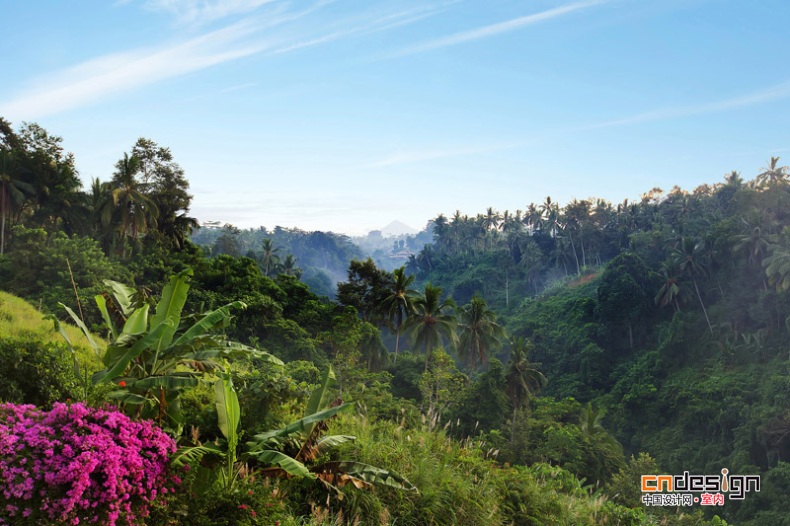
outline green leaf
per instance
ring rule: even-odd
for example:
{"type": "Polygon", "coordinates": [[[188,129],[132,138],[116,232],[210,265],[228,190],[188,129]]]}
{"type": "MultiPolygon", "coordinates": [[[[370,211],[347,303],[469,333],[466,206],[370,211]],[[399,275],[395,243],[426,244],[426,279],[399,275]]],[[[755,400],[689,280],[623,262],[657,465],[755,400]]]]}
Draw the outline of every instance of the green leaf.
{"type": "Polygon", "coordinates": [[[148,327],[148,316],[149,306],[147,304],[135,310],[127,319],[122,330],[122,335],[132,335],[145,333],[148,327]]]}
{"type": "Polygon", "coordinates": [[[183,345],[191,339],[204,334],[211,330],[220,322],[230,318],[230,308],[246,308],[246,304],[240,301],[236,301],[219,308],[206,314],[201,320],[197,322],[184,333],[174,342],[173,346],[183,345]]]}
{"type": "Polygon", "coordinates": [[[325,463],[310,469],[314,473],[324,473],[342,475],[347,475],[369,484],[385,486],[410,491],[415,491],[418,489],[405,478],[396,473],[370,465],[359,462],[351,461],[336,461],[325,463]]]}
{"type": "Polygon", "coordinates": [[[180,322],[181,317],[181,313],[186,302],[188,292],[190,285],[187,278],[193,274],[192,269],[187,269],[170,278],[170,282],[164,287],[161,300],[157,304],[155,313],[151,320],[151,327],[154,328],[165,322],[170,322],[169,329],[163,333],[160,339],[156,344],[154,348],[157,350],[161,350],[167,347],[171,342],[180,322]]]}
{"type": "Polygon", "coordinates": [[[96,354],[100,356],[101,352],[97,344],[96,344],[87,328],[80,318],[75,314],[71,308],[62,303],[57,303],[66,310],[73,320],[82,331],[86,337],[90,345],[93,349],[96,354]]]}
{"type": "Polygon", "coordinates": [[[128,383],[128,387],[146,390],[155,387],[162,387],[166,389],[179,389],[196,386],[200,383],[199,379],[194,377],[191,373],[184,373],[180,375],[178,374],[158,376],[152,376],[128,383]]]}
{"type": "Polygon", "coordinates": [[[317,457],[342,444],[356,440],[356,436],[346,435],[332,435],[321,438],[315,445],[314,448],[317,457]]]}
{"type": "Polygon", "coordinates": [[[112,399],[117,400],[124,404],[131,405],[140,405],[149,401],[149,398],[145,397],[141,395],[129,392],[125,390],[117,390],[107,394],[107,397],[112,399]]]}
{"type": "Polygon", "coordinates": [[[330,364],[323,376],[321,386],[312,393],[309,399],[304,413],[307,415],[313,414],[317,412],[328,404],[327,395],[330,388],[334,387],[337,383],[336,377],[330,364]]]}
{"type": "Polygon", "coordinates": [[[287,455],[278,451],[270,450],[264,450],[249,454],[263,464],[271,466],[278,466],[287,473],[293,476],[314,478],[314,476],[302,463],[287,455]]]}
{"type": "Polygon", "coordinates": [[[253,449],[261,449],[267,447],[268,442],[274,438],[283,437],[298,433],[308,436],[315,423],[328,419],[340,412],[348,410],[354,406],[353,402],[350,402],[315,413],[292,423],[283,428],[255,435],[255,441],[248,442],[247,445],[253,449]]]}
{"type": "Polygon", "coordinates": [[[113,292],[113,296],[121,309],[124,317],[128,318],[132,313],[134,311],[132,298],[136,292],[133,288],[118,282],[110,280],[104,280],[104,284],[111,288],[113,292]]]}
{"type": "Polygon", "coordinates": [[[215,381],[214,386],[219,428],[227,440],[230,448],[234,450],[238,442],[238,436],[237,432],[240,421],[240,408],[238,398],[232,383],[232,380],[228,374],[220,373],[220,378],[215,381]]]}
{"type": "Polygon", "coordinates": [[[144,351],[151,348],[154,343],[159,340],[162,332],[168,329],[167,323],[163,323],[138,340],[130,347],[107,369],[96,374],[93,378],[94,384],[98,384],[112,380],[124,372],[127,366],[144,351]]]}
{"type": "Polygon", "coordinates": [[[111,318],[107,309],[106,300],[104,296],[100,295],[96,295],[94,298],[99,309],[101,313],[103,319],[105,323],[111,332],[113,340],[118,339],[118,334],[114,324],[111,318]]]}
{"type": "Polygon", "coordinates": [[[179,448],[170,460],[174,467],[182,467],[186,464],[190,464],[199,463],[206,455],[215,455],[221,457],[225,457],[225,452],[217,446],[212,444],[184,447],[179,448]]]}

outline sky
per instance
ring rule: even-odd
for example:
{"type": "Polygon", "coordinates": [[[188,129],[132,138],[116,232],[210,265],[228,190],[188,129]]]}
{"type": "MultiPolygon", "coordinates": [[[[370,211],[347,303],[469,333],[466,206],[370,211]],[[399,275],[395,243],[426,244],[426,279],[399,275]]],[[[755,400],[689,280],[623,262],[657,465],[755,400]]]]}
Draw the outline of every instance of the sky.
{"type": "Polygon", "coordinates": [[[773,155],[790,159],[790,60],[790,3],[785,0],[313,0],[79,0],[2,0],[0,115],[15,124],[35,122],[63,138],[87,187],[93,178],[110,179],[116,162],[142,136],[169,148],[188,177],[194,197],[191,213],[201,221],[220,221],[244,228],[276,225],[359,235],[397,219],[419,229],[440,213],[477,215],[489,207],[513,212],[550,197],[562,205],[575,198],[634,199],[653,188],[693,187],[720,182],[733,169],[751,180],[773,155]]]}

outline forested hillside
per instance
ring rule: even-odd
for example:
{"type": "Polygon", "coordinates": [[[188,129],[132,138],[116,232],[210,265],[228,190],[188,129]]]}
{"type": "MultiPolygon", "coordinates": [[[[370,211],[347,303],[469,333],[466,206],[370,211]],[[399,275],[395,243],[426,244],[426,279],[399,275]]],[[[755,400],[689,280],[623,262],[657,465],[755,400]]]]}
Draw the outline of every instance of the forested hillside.
{"type": "MultiPolygon", "coordinates": [[[[624,446],[627,454],[649,451],[668,472],[717,472],[723,467],[742,472],[758,472],[787,492],[788,421],[790,322],[790,182],[787,168],[774,156],[747,181],[736,171],[725,176],[723,182],[686,191],[676,186],[667,193],[655,187],[636,201],[613,205],[602,199],[576,200],[561,206],[550,198],[511,213],[489,209],[475,217],[439,215],[434,221],[434,243],[410,260],[406,269],[415,273],[419,283],[432,283],[461,305],[479,295],[498,313],[509,334],[524,338],[548,380],[542,394],[591,403],[604,418],[602,422],[624,446]]],[[[767,502],[765,493],[727,515],[744,520],[767,502]]],[[[781,524],[780,515],[762,515],[759,524],[781,524]]]]}
{"type": "Polygon", "coordinates": [[[0,234],[0,288],[13,294],[0,296],[0,416],[0,460],[6,491],[0,491],[0,524],[62,524],[94,521],[109,524],[482,524],[677,525],[780,524],[787,521],[784,496],[790,491],[788,381],[790,255],[790,185],[786,169],[774,158],[751,182],[731,173],[723,183],[693,191],[650,192],[637,203],[574,202],[562,207],[550,200],[521,212],[434,219],[434,242],[392,273],[367,260],[342,236],[289,229],[239,231],[231,226],[195,232],[187,177],[168,148],[142,138],[119,156],[113,173],[84,189],[61,140],[33,123],[14,129],[0,119],[0,234]],[[641,474],[716,473],[762,474],[762,491],[721,506],[646,506],[641,499],[641,474]],[[29,466],[71,461],[84,452],[73,478],[46,479],[29,466]],[[136,465],[113,448],[135,448],[123,426],[141,430],[149,456],[136,465]],[[102,466],[115,465],[118,484],[107,490],[102,466]],[[113,447],[93,448],[82,426],[113,447]],[[324,276],[346,269],[335,292],[324,276]],[[143,463],[154,487],[136,486],[143,463]],[[31,438],[57,436],[57,446],[31,438]],[[8,446],[25,439],[26,449],[8,446]]]}

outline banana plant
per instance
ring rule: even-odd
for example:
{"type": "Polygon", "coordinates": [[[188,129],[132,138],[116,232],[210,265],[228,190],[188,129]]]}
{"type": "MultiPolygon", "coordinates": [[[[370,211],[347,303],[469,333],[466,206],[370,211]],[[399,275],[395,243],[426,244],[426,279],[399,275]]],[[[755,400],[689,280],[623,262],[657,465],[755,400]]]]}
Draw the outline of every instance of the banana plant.
{"type": "Polygon", "coordinates": [[[229,366],[226,362],[224,371],[217,372],[217,378],[214,382],[215,403],[216,407],[219,427],[224,439],[218,439],[215,443],[181,447],[172,459],[173,466],[179,468],[187,464],[195,466],[199,471],[196,475],[197,484],[194,489],[205,491],[218,486],[226,490],[232,490],[239,475],[239,471],[236,466],[237,460],[237,449],[239,441],[240,407],[237,394],[233,385],[229,366]],[[201,463],[206,457],[220,459],[223,468],[213,470],[211,465],[202,465],[201,463]]]}
{"type": "Polygon", "coordinates": [[[265,476],[316,480],[337,493],[338,499],[343,497],[338,489],[350,483],[357,488],[369,488],[375,485],[382,485],[405,490],[417,490],[414,486],[402,476],[384,469],[354,461],[331,461],[315,463],[336,446],[355,440],[355,436],[345,435],[322,436],[328,429],[327,421],[341,412],[351,410],[355,404],[331,398],[331,388],[336,385],[336,378],[331,365],[324,374],[321,386],[312,393],[306,408],[304,417],[282,428],[255,435],[254,440],[247,443],[249,450],[247,455],[264,466],[259,472],[265,476]],[[289,446],[298,451],[293,457],[283,452],[289,446]]]}
{"type": "Polygon", "coordinates": [[[216,334],[216,330],[227,326],[231,318],[231,310],[247,308],[244,303],[237,301],[197,316],[182,316],[190,285],[189,280],[193,273],[190,268],[172,277],[164,289],[152,315],[149,311],[151,306],[135,301],[135,289],[117,282],[105,281],[114,298],[118,316],[124,323],[116,325],[105,296],[96,296],[95,300],[112,340],[103,353],[92,340],[86,327],[71,309],[61,304],[87,336],[94,349],[101,358],[105,368],[92,376],[93,385],[113,382],[120,388],[109,395],[118,400],[122,408],[133,416],[154,419],[164,428],[180,435],[184,422],[179,400],[183,390],[197,385],[210,373],[218,369],[216,360],[246,356],[259,358],[282,365],[281,361],[273,356],[236,342],[228,342],[216,334]]]}

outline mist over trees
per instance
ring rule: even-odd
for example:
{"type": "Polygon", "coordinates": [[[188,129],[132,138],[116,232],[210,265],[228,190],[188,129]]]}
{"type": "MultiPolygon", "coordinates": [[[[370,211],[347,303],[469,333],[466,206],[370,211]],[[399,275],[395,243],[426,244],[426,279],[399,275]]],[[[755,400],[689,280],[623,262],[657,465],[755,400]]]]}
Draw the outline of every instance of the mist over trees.
{"type": "Polygon", "coordinates": [[[119,155],[113,171],[83,187],[62,139],[31,123],[16,128],[0,119],[0,289],[0,400],[46,406],[69,399],[97,405],[114,404],[132,418],[150,416],[183,447],[177,461],[195,470],[147,524],[213,524],[232,516],[237,524],[588,524],[783,524],[790,469],[790,382],[790,176],[779,158],[772,157],[748,179],[733,171],[720,182],[693,189],[648,190],[640,199],[615,204],[596,198],[561,204],[549,197],[513,212],[487,208],[476,216],[438,215],[425,233],[386,241],[391,245],[368,255],[347,236],[280,227],[243,230],[228,224],[200,228],[192,215],[188,177],[169,149],[143,137],[119,155]],[[725,467],[732,473],[762,475],[762,491],[715,508],[646,507],[641,500],[641,474],[717,474],[725,467]],[[94,354],[67,343],[53,343],[55,320],[61,329],[74,321],[107,342],[94,354]]]}

